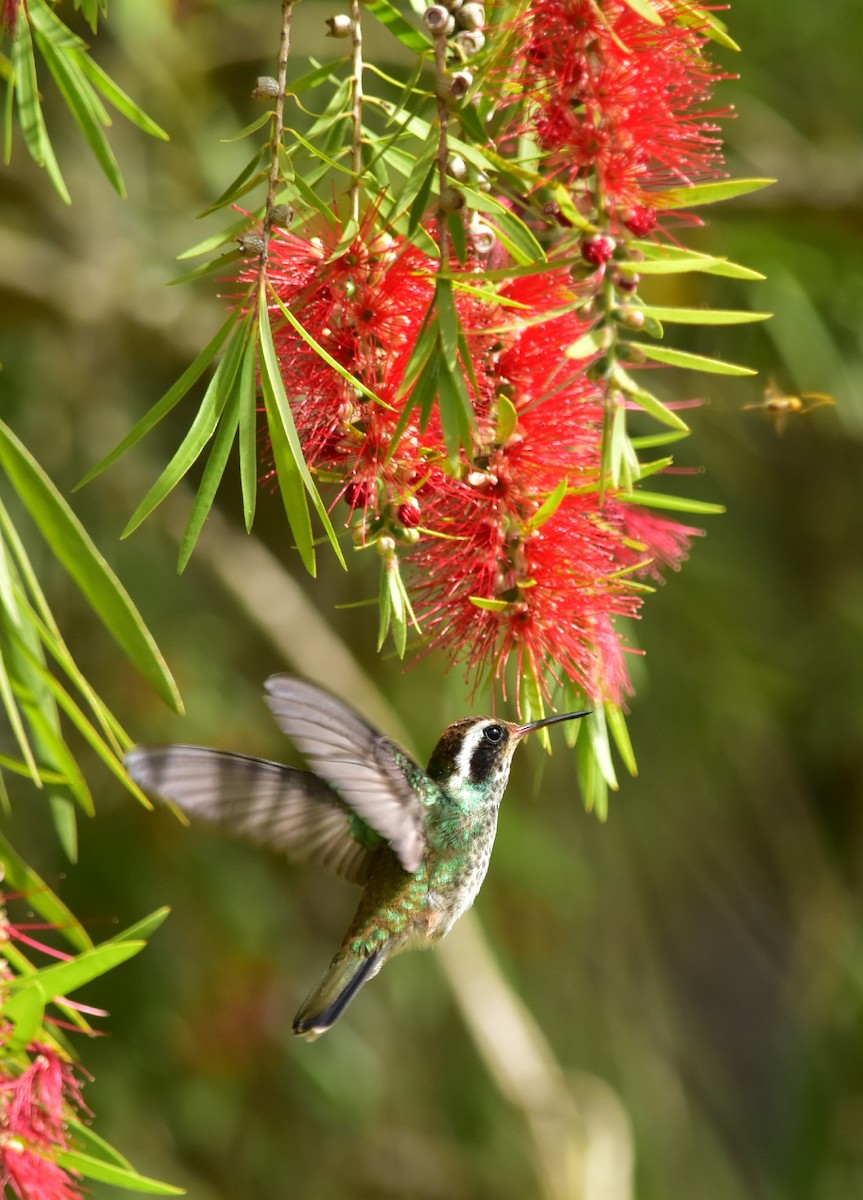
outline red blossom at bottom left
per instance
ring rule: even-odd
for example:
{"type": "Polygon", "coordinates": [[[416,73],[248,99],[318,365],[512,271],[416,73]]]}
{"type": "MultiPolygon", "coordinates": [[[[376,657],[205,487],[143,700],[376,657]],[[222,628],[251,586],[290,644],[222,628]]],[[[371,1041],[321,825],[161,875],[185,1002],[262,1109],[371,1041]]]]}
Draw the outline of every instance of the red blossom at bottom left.
{"type": "Polygon", "coordinates": [[[70,1148],[66,1122],[78,1111],[87,1111],[82,1098],[80,1084],[70,1063],[49,1046],[34,1042],[29,1048],[32,1059],[24,1070],[16,1072],[8,1062],[0,1066],[0,1185],[3,1196],[10,1195],[22,1200],[80,1200],[81,1194],[76,1177],[56,1161],[57,1152],[70,1148]]]}

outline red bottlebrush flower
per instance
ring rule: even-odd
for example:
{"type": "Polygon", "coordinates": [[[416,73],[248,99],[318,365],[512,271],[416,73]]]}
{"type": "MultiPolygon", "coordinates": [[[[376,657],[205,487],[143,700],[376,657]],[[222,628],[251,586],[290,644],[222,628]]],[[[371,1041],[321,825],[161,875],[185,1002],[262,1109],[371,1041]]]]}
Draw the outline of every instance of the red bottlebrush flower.
{"type": "Polygon", "coordinates": [[[371,233],[370,220],[349,246],[336,253],[341,234],[337,225],[323,229],[310,241],[282,231],[272,234],[269,253],[269,280],[278,295],[322,347],[385,403],[378,405],[334,371],[281,317],[277,305],[272,311],[276,351],[306,458],[315,471],[342,482],[342,494],[349,506],[375,519],[392,503],[400,506],[427,465],[413,427],[407,430],[394,453],[392,443],[399,414],[398,396],[406,367],[434,295],[434,261],[400,239],[371,233]]]}
{"type": "Polygon", "coordinates": [[[81,1087],[71,1064],[49,1046],[34,1042],[28,1049],[35,1057],[22,1072],[13,1075],[6,1066],[0,1069],[0,1187],[21,1200],[79,1200],[81,1193],[71,1174],[54,1160],[55,1151],[68,1149],[67,1121],[76,1110],[87,1111],[81,1095],[81,1087]]]}
{"type": "MultiPolygon", "coordinates": [[[[623,637],[615,622],[638,614],[641,597],[627,579],[643,560],[680,561],[686,544],[660,521],[649,529],[611,496],[601,505],[598,494],[604,406],[601,390],[564,351],[591,328],[575,309],[580,296],[568,272],[559,268],[515,278],[500,287],[501,298],[518,306],[497,305],[458,288],[453,295],[471,355],[470,390],[475,422],[473,458],[450,472],[437,410],[421,425],[418,411],[404,417],[403,382],[407,365],[433,300],[436,263],[399,239],[374,237],[366,230],[338,254],[339,232],[335,227],[312,242],[281,232],[272,237],[270,282],[317,342],[386,403],[370,400],[328,366],[274,309],[274,341],[304,453],[319,477],[333,481],[352,514],[360,513],[355,538],[399,551],[407,570],[411,599],[428,644],[455,661],[464,660],[476,686],[486,677],[503,686],[510,661],[549,693],[554,682],[569,679],[594,701],[620,701],[629,689],[623,637]],[[539,511],[564,479],[569,489],[551,516],[539,511]]],[[[597,265],[604,266],[614,252],[615,239],[603,236],[590,240],[597,265]]]]}
{"type": "Polygon", "coordinates": [[[619,505],[623,531],[626,538],[632,542],[637,559],[647,559],[643,571],[658,580],[662,579],[662,567],[678,570],[688,555],[690,544],[694,537],[703,536],[704,531],[698,528],[684,525],[665,518],[637,504],[619,505]]]}
{"type": "Polygon", "coordinates": [[[661,206],[661,191],[721,174],[722,161],[714,122],[718,114],[707,109],[714,82],[723,77],[702,53],[706,39],[698,30],[677,20],[683,5],[677,0],[656,0],[655,7],[666,23],[654,26],[622,0],[536,0],[522,19],[523,60],[516,67],[531,103],[526,123],[547,153],[549,168],[571,183],[583,178],[612,218],[620,210],[650,210],[661,206]]]}

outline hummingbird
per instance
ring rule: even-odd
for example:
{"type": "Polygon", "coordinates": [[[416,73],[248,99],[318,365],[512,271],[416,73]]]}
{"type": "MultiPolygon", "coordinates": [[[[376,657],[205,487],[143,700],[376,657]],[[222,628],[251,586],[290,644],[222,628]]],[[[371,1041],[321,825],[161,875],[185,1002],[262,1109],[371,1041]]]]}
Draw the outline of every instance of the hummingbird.
{"type": "Polygon", "coordinates": [[[409,948],[428,946],[443,937],[474,901],[486,876],[496,831],[499,807],[507,784],[514,750],[526,735],[545,726],[589,715],[587,711],[557,714],[522,725],[491,717],[467,717],[446,727],[424,771],[404,749],[327,691],[300,678],[279,674],[267,679],[265,699],[282,731],[288,735],[315,770],[308,771],[241,754],[187,745],[132,749],[126,756],[127,771],[140,786],[185,811],[299,862],[316,862],[363,889],[357,910],[334,959],[293,1020],[293,1033],[312,1041],[334,1024],[361,987],[377,974],[387,959],[409,948]]]}

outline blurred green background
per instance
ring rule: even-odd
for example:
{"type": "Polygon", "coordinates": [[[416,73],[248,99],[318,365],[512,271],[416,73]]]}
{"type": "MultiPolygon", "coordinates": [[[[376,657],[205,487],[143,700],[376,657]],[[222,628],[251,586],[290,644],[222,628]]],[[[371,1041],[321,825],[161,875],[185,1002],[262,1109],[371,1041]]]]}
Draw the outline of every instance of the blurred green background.
{"type": "MultiPolygon", "coordinates": [[[[630,725],[641,774],[623,782],[604,827],[582,811],[571,757],[527,747],[516,762],[491,871],[476,911],[506,979],[533,1015],[553,1057],[539,1083],[527,1070],[503,1093],[494,1063],[526,1064],[494,998],[467,1002],[496,1051],[475,1038],[435,953],[401,958],[364,992],[335,1031],[311,1047],[291,1038],[290,1017],[333,953],[356,899],[348,886],[140,809],[95,767],[99,817],[82,824],[80,866],[63,861],[42,800],[20,785],[8,834],[99,939],[167,902],[174,913],[144,954],[88,989],[83,998],[112,1010],[105,1037],[81,1046],[97,1128],[148,1173],[185,1185],[195,1200],[584,1197],[590,1200],[846,1199],[863,1195],[863,929],[860,912],[863,793],[863,578],[861,488],[863,481],[863,93],[859,64],[863,11],[853,0],[746,0],[727,15],[744,54],[714,54],[731,74],[717,98],[738,110],[725,127],[731,173],[779,178],[771,190],[720,207],[690,240],[763,271],[762,285],[688,276],[649,292],[654,299],[773,310],[767,325],[683,333],[675,344],[758,366],[757,381],[662,374],[665,397],[705,396],[678,461],[704,473],[667,484],[726,505],[681,572],[649,599],[634,636],[641,647],[630,725]],[[831,392],[837,405],[791,418],[782,435],[756,404],[771,376],[783,390],[831,392]],[[544,1085],[572,1098],[558,1123],[542,1118],[544,1085]]],[[[169,289],[177,254],[223,222],[194,220],[243,164],[246,147],[221,141],[257,115],[248,95],[256,76],[274,69],[279,4],[274,0],[112,0],[95,56],[172,135],[169,145],[150,141],[118,121],[111,134],[131,195],[120,203],[98,172],[50,87],[45,101],[75,204],[64,208],[21,147],[0,175],[0,400],[3,414],[65,491],[157,400],[214,332],[222,314],[211,283],[169,289]]],[[[183,494],[127,542],[117,541],[128,515],[180,439],[192,411],[184,405],[144,446],[73,499],[77,511],[140,605],[179,680],[189,715],[172,717],[128,670],[57,567],[42,563],[53,606],[82,665],[139,741],[196,741],[283,759],[288,753],[260,698],[262,680],[275,670],[313,670],[383,723],[388,701],[417,753],[425,757],[444,724],[471,709],[457,671],[443,681],[434,656],[406,673],[392,657],[374,658],[374,609],[336,607],[375,594],[374,562],[345,577],[326,554],[313,587],[288,549],[278,498],[263,498],[253,544],[243,537],[231,486],[183,578],[176,575],[176,528],[188,506],[183,494]],[[346,647],[376,684],[378,696],[340,658],[346,647]]],[[[296,10],[295,54],[331,56],[322,36],[330,8],[307,1],[296,10]]],[[[393,40],[377,30],[366,39],[369,57],[397,72],[393,40]]],[[[468,930],[447,961],[450,971],[477,972],[468,930]]]]}

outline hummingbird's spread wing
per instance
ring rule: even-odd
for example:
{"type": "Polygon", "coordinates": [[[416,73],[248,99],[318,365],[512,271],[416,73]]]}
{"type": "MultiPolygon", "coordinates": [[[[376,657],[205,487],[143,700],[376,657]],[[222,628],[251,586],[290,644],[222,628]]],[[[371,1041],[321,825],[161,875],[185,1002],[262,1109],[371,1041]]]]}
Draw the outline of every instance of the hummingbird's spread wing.
{"type": "Polygon", "coordinates": [[[436,792],[436,787],[409,755],[348,707],[325,691],[303,680],[285,675],[275,675],[266,681],[267,701],[281,729],[286,732],[315,768],[362,819],[390,843],[405,870],[413,873],[420,867],[426,843],[424,829],[426,803],[413,784],[422,779],[425,791],[436,792]]]}
{"type": "Polygon", "coordinates": [[[126,757],[127,770],[142,787],[176,803],[185,813],[210,821],[275,851],[283,851],[295,862],[318,862],[350,882],[366,883],[374,856],[383,840],[352,813],[332,788],[317,775],[258,758],[192,746],[177,745],[161,748],[134,748],[126,757]]]}

